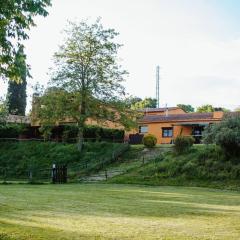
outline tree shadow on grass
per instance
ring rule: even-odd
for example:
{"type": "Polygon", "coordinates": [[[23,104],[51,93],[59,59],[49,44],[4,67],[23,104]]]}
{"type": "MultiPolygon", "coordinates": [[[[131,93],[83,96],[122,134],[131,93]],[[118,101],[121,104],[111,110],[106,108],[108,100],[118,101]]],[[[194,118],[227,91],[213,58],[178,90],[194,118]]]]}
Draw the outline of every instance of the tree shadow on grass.
{"type": "MultiPolygon", "coordinates": [[[[107,240],[113,239],[106,236],[102,236],[93,234],[88,234],[78,233],[66,230],[63,231],[63,230],[50,227],[41,227],[31,226],[31,222],[24,222],[16,224],[6,221],[0,220],[0,240],[44,240],[42,239],[51,240],[104,240],[102,239],[107,240]]],[[[116,239],[122,239],[124,238],[120,238],[116,237],[116,239]]]]}
{"type": "Polygon", "coordinates": [[[11,202],[6,200],[8,207],[7,209],[3,206],[0,210],[2,215],[6,209],[10,214],[19,214],[21,211],[30,213],[40,211],[49,216],[56,214],[60,215],[64,214],[76,216],[108,216],[110,215],[118,217],[157,217],[161,218],[165,217],[200,216],[206,216],[213,217],[221,215],[230,216],[240,216],[240,194],[236,193],[211,190],[192,188],[168,187],[146,187],[107,185],[98,185],[68,185],[55,187],[51,186],[47,188],[37,186],[38,191],[29,189],[23,193],[14,191],[14,198],[11,198],[11,202]],[[32,199],[28,202],[22,201],[29,198],[32,199]]]}

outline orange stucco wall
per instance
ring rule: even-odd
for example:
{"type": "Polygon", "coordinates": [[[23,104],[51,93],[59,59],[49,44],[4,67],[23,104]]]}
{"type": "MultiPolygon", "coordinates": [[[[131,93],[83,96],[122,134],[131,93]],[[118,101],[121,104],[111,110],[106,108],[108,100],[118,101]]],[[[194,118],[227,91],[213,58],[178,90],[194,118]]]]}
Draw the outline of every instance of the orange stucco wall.
{"type": "Polygon", "coordinates": [[[221,111],[217,111],[213,113],[213,118],[218,119],[222,119],[224,114],[225,113],[221,111]]]}
{"type": "MultiPolygon", "coordinates": [[[[140,126],[148,126],[148,132],[144,134],[152,134],[156,136],[157,138],[157,144],[167,144],[171,143],[171,140],[175,139],[178,135],[182,134],[184,136],[188,136],[192,135],[193,126],[181,126],[176,122],[161,122],[159,123],[141,123],[140,126]],[[164,127],[173,127],[173,136],[171,137],[162,137],[162,128],[166,128],[164,127]]],[[[219,119],[220,120],[215,119],[217,120],[207,121],[200,121],[202,122],[211,123],[218,122],[221,120],[219,119]]]]}
{"type": "Polygon", "coordinates": [[[192,127],[190,126],[172,126],[175,124],[171,123],[152,123],[148,124],[144,124],[144,126],[148,126],[148,133],[145,134],[152,134],[156,136],[157,138],[157,144],[167,144],[171,143],[171,140],[177,137],[181,133],[186,136],[192,134],[192,127]],[[166,128],[164,127],[173,127],[173,137],[162,137],[162,128],[166,128]]]}

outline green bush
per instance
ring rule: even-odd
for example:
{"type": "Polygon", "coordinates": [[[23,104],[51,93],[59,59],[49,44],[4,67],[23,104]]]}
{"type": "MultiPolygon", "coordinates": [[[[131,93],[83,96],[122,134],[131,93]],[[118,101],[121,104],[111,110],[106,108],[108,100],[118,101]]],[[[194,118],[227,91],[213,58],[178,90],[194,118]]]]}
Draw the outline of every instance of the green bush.
{"type": "MultiPolygon", "coordinates": [[[[78,127],[75,125],[51,126],[53,125],[42,125],[38,130],[39,133],[34,137],[38,138],[41,137],[45,140],[53,139],[58,137],[62,138],[62,142],[73,143],[78,136],[78,127]]],[[[109,140],[115,142],[123,142],[124,136],[124,130],[118,129],[114,129],[104,128],[97,126],[86,126],[83,133],[84,138],[94,141],[98,140],[101,141],[109,140]]],[[[18,138],[22,134],[32,137],[31,134],[31,127],[24,124],[10,124],[0,123],[0,138],[18,138]]]]}
{"type": "Polygon", "coordinates": [[[239,157],[240,155],[240,115],[238,116],[225,118],[222,122],[209,126],[204,132],[204,142],[207,143],[214,143],[220,146],[225,153],[229,158],[234,157],[232,156],[239,157]]]}
{"type": "Polygon", "coordinates": [[[42,125],[39,129],[39,131],[44,139],[46,141],[50,139],[51,138],[53,126],[49,125],[42,125]]]}
{"type": "Polygon", "coordinates": [[[19,135],[24,133],[26,129],[26,125],[22,124],[0,124],[0,138],[18,138],[19,136],[19,135]]]}
{"type": "Polygon", "coordinates": [[[103,139],[109,139],[119,141],[123,140],[124,136],[124,130],[116,129],[104,128],[97,126],[87,126],[84,130],[84,137],[86,138],[103,139]]]}
{"type": "MultiPolygon", "coordinates": [[[[88,126],[84,128],[83,136],[87,139],[100,140],[111,140],[119,142],[123,141],[124,135],[124,130],[116,129],[103,128],[98,126],[88,126]]],[[[78,134],[78,127],[75,125],[65,125],[64,127],[63,125],[63,130],[62,135],[63,139],[65,142],[69,142],[70,139],[77,138],[78,134]]]]}
{"type": "Polygon", "coordinates": [[[175,140],[175,142],[174,149],[176,153],[180,154],[188,151],[192,146],[194,142],[194,138],[192,137],[187,136],[183,136],[179,135],[175,140]]]}
{"type": "Polygon", "coordinates": [[[192,178],[196,177],[198,174],[198,169],[197,171],[198,165],[195,161],[191,161],[191,160],[182,165],[181,169],[184,174],[185,178],[191,179],[192,178]]]}
{"type": "Polygon", "coordinates": [[[154,135],[150,134],[146,135],[143,137],[143,143],[146,147],[151,148],[152,148],[156,145],[157,141],[157,139],[154,135]]]}

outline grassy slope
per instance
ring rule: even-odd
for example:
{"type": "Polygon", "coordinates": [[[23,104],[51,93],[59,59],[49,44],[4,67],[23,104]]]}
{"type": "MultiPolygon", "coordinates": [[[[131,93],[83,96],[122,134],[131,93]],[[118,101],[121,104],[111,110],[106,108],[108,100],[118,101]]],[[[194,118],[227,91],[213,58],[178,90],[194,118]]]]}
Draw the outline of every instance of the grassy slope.
{"type": "Polygon", "coordinates": [[[142,145],[131,145],[129,150],[126,152],[120,157],[119,157],[118,161],[108,166],[108,169],[113,169],[111,168],[118,169],[124,171],[128,171],[136,169],[141,168],[141,167],[143,163],[143,157],[144,159],[144,163],[147,163],[155,158],[157,158],[160,154],[164,152],[169,151],[170,147],[168,146],[157,145],[157,147],[150,149],[146,152],[144,152],[144,146],[142,145]]]}
{"type": "Polygon", "coordinates": [[[167,185],[190,186],[198,186],[222,188],[233,189],[240,189],[240,164],[224,160],[223,156],[215,146],[205,146],[197,145],[190,152],[181,155],[177,155],[171,152],[164,153],[164,148],[158,148],[154,151],[158,152],[159,157],[154,160],[148,162],[143,165],[142,162],[142,148],[139,146],[132,146],[129,152],[128,152],[121,158],[122,162],[117,165],[120,169],[127,165],[127,173],[115,177],[109,180],[110,183],[120,183],[124,184],[128,183],[152,185],[167,185]]]}
{"type": "Polygon", "coordinates": [[[87,161],[89,163],[99,160],[110,157],[115,149],[119,147],[119,144],[108,143],[104,142],[96,143],[86,143],[83,152],[79,153],[75,144],[68,144],[45,142],[47,143],[39,142],[23,142],[11,143],[7,142],[3,143],[1,141],[0,146],[0,175],[1,175],[6,166],[10,170],[8,171],[17,177],[22,176],[27,176],[29,169],[50,169],[53,163],[58,163],[67,164],[70,166],[77,168],[87,161]]]}
{"type": "Polygon", "coordinates": [[[199,239],[240,239],[240,193],[208,189],[175,187],[150,187],[127,185],[74,184],[76,185],[16,185],[0,186],[0,239],[7,240],[24,240],[57,239],[61,240],[72,239],[127,239],[131,240],[172,239],[182,240],[199,239]]]}

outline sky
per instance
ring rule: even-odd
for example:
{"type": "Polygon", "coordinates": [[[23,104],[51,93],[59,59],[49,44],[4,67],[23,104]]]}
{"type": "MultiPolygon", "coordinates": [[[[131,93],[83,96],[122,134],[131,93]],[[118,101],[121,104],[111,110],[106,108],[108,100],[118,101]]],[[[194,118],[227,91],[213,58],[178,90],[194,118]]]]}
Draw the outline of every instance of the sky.
{"type": "MultiPolygon", "coordinates": [[[[76,21],[89,18],[93,22],[99,15],[105,28],[113,28],[120,34],[116,40],[124,45],[119,52],[121,63],[129,73],[125,83],[126,90],[130,95],[142,97],[155,97],[156,66],[160,65],[160,106],[174,106],[178,104],[190,104],[195,107],[205,104],[211,104],[217,107],[221,106],[233,110],[240,105],[240,13],[240,1],[235,0],[103,0],[53,0],[47,18],[39,17],[35,18],[37,26],[31,29],[29,33],[30,39],[25,42],[28,63],[31,67],[32,79],[28,79],[28,111],[31,105],[31,86],[38,82],[46,86],[50,78],[49,68],[54,67],[52,57],[63,40],[62,30],[66,27],[67,20],[76,21]]],[[[6,94],[7,84],[0,83],[0,96],[6,94]]]]}

